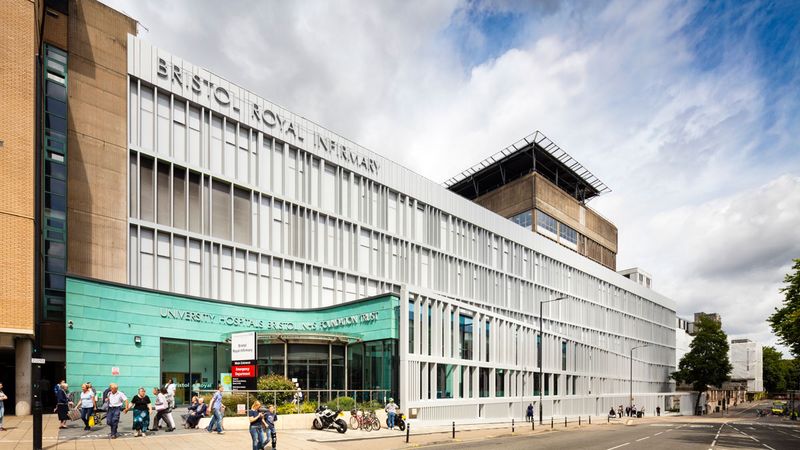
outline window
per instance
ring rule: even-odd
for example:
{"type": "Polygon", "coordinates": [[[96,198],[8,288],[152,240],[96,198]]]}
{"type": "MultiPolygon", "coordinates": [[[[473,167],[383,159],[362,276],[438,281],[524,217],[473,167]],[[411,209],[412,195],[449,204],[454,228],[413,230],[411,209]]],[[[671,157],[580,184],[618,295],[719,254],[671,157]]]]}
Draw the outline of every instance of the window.
{"type": "Polygon", "coordinates": [[[559,394],[558,390],[560,382],[560,375],[554,375],[553,388],[553,395],[557,396],[559,394]]]}
{"type": "Polygon", "coordinates": [[[437,364],[437,398],[452,398],[452,378],[454,366],[446,364],[437,364]]]}
{"type": "Polygon", "coordinates": [[[460,357],[463,359],[472,360],[473,332],[472,328],[473,324],[473,318],[462,314],[459,317],[459,334],[461,346],[460,357]]]}
{"type": "Polygon", "coordinates": [[[250,191],[236,187],[234,190],[234,237],[237,242],[249,245],[251,242],[251,230],[252,220],[250,191]]]}
{"type": "Polygon", "coordinates": [[[491,369],[487,368],[479,368],[479,397],[489,397],[489,378],[491,373],[491,369]]]}
{"type": "Polygon", "coordinates": [[[532,225],[532,212],[533,211],[529,210],[518,214],[511,217],[510,218],[511,221],[521,226],[526,228],[531,229],[532,225]]]}
{"type": "Polygon", "coordinates": [[[537,367],[542,367],[542,338],[541,334],[537,336],[536,341],[537,363],[537,367]]]}
{"type": "Polygon", "coordinates": [[[550,374],[543,374],[544,380],[544,395],[546,396],[550,395],[550,374]]]}
{"type": "Polygon", "coordinates": [[[533,375],[534,379],[534,385],[533,389],[534,389],[533,395],[541,395],[541,380],[540,375],[537,373],[533,375]]]}
{"type": "Polygon", "coordinates": [[[170,165],[161,161],[158,162],[157,185],[157,220],[159,224],[170,226],[171,224],[171,204],[170,181],[170,165]]]}
{"type": "Polygon", "coordinates": [[[557,221],[550,216],[537,210],[537,230],[552,233],[554,236],[557,235],[557,221]]]}
{"type": "Polygon", "coordinates": [[[490,361],[490,332],[491,324],[488,318],[485,322],[485,361],[490,361]]]}
{"type": "Polygon", "coordinates": [[[230,184],[222,182],[214,179],[212,185],[212,236],[230,240],[231,238],[231,205],[230,184]]]}
{"type": "Polygon", "coordinates": [[[141,180],[139,189],[140,199],[140,219],[148,221],[154,221],[154,159],[142,156],[140,159],[140,176],[141,180]]]}
{"type": "Polygon", "coordinates": [[[495,397],[505,397],[505,369],[496,369],[495,374],[495,397]]]}
{"type": "Polygon", "coordinates": [[[415,316],[414,312],[415,310],[415,306],[413,302],[409,302],[409,312],[408,310],[409,317],[409,321],[408,334],[409,332],[408,340],[409,344],[408,345],[408,353],[414,353],[414,343],[415,321],[415,316]]]}
{"type": "Polygon", "coordinates": [[[567,343],[566,341],[562,341],[561,351],[562,355],[561,359],[562,365],[562,370],[566,370],[567,362],[567,343]]]}
{"type": "Polygon", "coordinates": [[[564,241],[577,245],[577,231],[568,226],[563,224],[559,224],[559,230],[560,238],[564,241]]]}

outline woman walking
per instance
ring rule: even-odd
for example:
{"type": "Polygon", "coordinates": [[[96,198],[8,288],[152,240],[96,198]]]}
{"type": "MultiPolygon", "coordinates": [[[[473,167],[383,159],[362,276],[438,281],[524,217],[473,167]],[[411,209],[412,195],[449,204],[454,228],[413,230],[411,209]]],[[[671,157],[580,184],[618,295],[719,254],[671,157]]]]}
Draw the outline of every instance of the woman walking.
{"type": "Polygon", "coordinates": [[[56,393],[56,398],[57,402],[56,409],[60,423],[59,428],[63,429],[67,428],[67,422],[69,419],[68,411],[69,412],[70,401],[67,392],[68,386],[65,382],[60,384],[60,389],[56,393]]]}
{"type": "Polygon", "coordinates": [[[82,391],[80,395],[81,419],[84,423],[84,430],[87,431],[91,430],[89,423],[89,418],[93,415],[96,404],[96,399],[94,393],[86,383],[81,386],[82,391]]]}
{"type": "Polygon", "coordinates": [[[3,389],[3,385],[4,384],[0,383],[0,431],[5,431],[7,430],[3,427],[4,407],[4,401],[8,399],[7,398],[6,394],[4,394],[3,389]]]}
{"type": "Polygon", "coordinates": [[[262,450],[265,444],[264,439],[264,427],[263,429],[264,414],[259,410],[261,407],[261,403],[257,400],[255,400],[252,405],[250,411],[248,411],[249,429],[252,441],[252,450],[262,450]]]}
{"type": "Polygon", "coordinates": [[[127,408],[125,412],[133,407],[133,428],[136,432],[137,437],[142,436],[142,433],[147,433],[150,418],[149,413],[151,408],[150,405],[151,401],[144,388],[140,387],[138,391],[138,395],[134,396],[127,408]]]}

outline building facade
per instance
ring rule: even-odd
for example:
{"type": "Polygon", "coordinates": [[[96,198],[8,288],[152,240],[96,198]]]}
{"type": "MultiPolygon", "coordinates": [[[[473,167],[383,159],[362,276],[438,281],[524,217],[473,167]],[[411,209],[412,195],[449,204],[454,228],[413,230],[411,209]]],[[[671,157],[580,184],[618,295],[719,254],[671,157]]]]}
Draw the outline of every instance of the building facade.
{"type": "Polygon", "coordinates": [[[732,339],[730,345],[729,356],[733,369],[730,375],[732,383],[737,383],[743,385],[747,393],[764,392],[763,379],[763,353],[761,345],[748,339],[732,339]]]}
{"type": "MultiPolygon", "coordinates": [[[[673,391],[668,376],[675,368],[675,306],[669,299],[614,272],[617,228],[583,205],[593,191],[580,184],[586,177],[563,168],[554,182],[535,172],[531,184],[541,186],[526,206],[532,218],[526,228],[486,207],[489,197],[471,199],[427,179],[206,70],[136,38],[134,21],[94,1],[69,1],[67,45],[47,47],[55,61],[45,60],[43,71],[56,77],[66,71],[65,92],[51,88],[67,102],[66,141],[62,154],[66,221],[64,230],[66,271],[47,266],[45,280],[42,299],[43,320],[62,333],[66,379],[74,384],[89,380],[99,385],[115,380],[126,390],[176,377],[182,399],[194,388],[215,386],[230,372],[230,334],[241,331],[258,332],[258,372],[297,378],[303,389],[378,390],[395,397],[410,415],[427,420],[519,417],[530,402],[542,407],[544,415],[603,414],[610,406],[628,403],[630,347],[644,345],[633,356],[633,401],[653,411],[673,391]],[[554,238],[533,228],[535,210],[558,220],[554,238]]],[[[540,152],[542,140],[533,141],[531,152],[540,152]]]]}

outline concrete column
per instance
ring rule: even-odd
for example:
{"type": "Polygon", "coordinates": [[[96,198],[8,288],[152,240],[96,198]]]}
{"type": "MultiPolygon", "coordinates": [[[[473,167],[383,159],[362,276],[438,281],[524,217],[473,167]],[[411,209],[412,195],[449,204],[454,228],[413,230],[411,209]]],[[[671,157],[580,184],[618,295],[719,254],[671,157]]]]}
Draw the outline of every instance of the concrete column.
{"type": "Polygon", "coordinates": [[[15,396],[16,403],[15,406],[15,412],[17,416],[22,416],[31,414],[32,389],[31,386],[31,373],[32,367],[31,363],[32,349],[32,341],[28,338],[18,338],[15,342],[16,357],[15,366],[15,379],[16,383],[15,396]]]}

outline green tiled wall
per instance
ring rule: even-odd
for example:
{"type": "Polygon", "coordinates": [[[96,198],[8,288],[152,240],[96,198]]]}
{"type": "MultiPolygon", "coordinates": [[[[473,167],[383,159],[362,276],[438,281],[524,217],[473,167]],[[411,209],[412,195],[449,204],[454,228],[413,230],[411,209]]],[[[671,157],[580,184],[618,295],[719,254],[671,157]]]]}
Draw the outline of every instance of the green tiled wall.
{"type": "Polygon", "coordinates": [[[74,387],[91,380],[96,388],[115,381],[126,394],[132,395],[139,386],[151,387],[164,383],[160,378],[160,338],[169,338],[213,342],[223,342],[232,332],[247,331],[284,332],[268,328],[275,322],[301,328],[319,325],[320,321],[377,313],[378,318],[316,332],[331,334],[344,334],[366,341],[393,338],[398,339],[397,298],[390,295],[328,308],[312,310],[281,310],[207,301],[76,278],[68,278],[66,288],[66,320],[73,323],[66,331],[67,382],[74,387]],[[177,313],[187,312],[209,314],[202,320],[213,320],[213,324],[161,317],[167,310],[177,313]],[[244,318],[265,323],[263,328],[223,324],[220,317],[244,318]],[[112,377],[112,367],[119,367],[120,374],[112,377]],[[135,345],[134,336],[141,336],[141,345],[135,345]]]}

